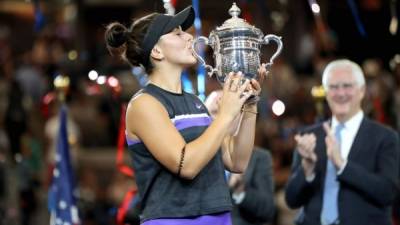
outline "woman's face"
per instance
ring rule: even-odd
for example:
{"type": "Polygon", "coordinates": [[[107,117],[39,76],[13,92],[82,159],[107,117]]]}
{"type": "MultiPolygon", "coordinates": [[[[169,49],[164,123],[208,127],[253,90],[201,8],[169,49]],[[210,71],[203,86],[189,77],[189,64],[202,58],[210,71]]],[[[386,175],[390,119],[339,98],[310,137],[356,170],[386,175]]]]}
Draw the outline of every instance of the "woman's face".
{"type": "Polygon", "coordinates": [[[193,54],[192,46],[193,36],[186,32],[182,31],[179,26],[169,33],[162,36],[161,37],[157,44],[160,48],[162,52],[164,59],[173,64],[177,64],[183,66],[183,67],[192,65],[196,63],[197,61],[193,54]]]}

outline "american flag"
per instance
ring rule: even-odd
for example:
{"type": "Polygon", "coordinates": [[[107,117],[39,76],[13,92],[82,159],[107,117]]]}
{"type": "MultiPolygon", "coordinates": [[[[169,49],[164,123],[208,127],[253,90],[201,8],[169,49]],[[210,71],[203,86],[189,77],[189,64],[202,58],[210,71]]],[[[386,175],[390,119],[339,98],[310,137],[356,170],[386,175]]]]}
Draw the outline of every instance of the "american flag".
{"type": "Polygon", "coordinates": [[[51,216],[50,221],[50,225],[79,225],[80,222],[74,194],[76,193],[75,188],[74,176],[70,161],[68,137],[67,132],[67,107],[63,105],[60,111],[60,121],[59,132],[57,141],[56,158],[55,166],[53,170],[53,177],[52,184],[49,191],[48,201],[48,205],[51,216]]]}

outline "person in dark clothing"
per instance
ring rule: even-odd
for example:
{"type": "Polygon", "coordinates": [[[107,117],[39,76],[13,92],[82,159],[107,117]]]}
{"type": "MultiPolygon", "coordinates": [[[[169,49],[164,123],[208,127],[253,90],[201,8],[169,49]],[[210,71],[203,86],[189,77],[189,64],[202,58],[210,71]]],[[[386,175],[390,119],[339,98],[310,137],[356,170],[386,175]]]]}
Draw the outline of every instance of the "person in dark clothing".
{"type": "Polygon", "coordinates": [[[229,180],[229,184],[232,193],[233,205],[232,215],[233,225],[262,225],[269,222],[272,222],[275,214],[274,189],[274,185],[272,171],[272,159],[270,154],[267,150],[255,147],[248,166],[245,172],[241,174],[232,174],[229,180]]]}
{"type": "Polygon", "coordinates": [[[25,110],[23,106],[23,100],[24,94],[20,86],[17,81],[13,80],[10,87],[9,91],[8,100],[8,106],[6,110],[5,117],[5,130],[8,136],[10,145],[11,155],[14,160],[16,155],[21,153],[21,141],[22,136],[26,131],[27,127],[26,114],[25,110]]]}
{"type": "Polygon", "coordinates": [[[331,224],[350,225],[360,224],[367,225],[391,225],[391,206],[397,193],[399,172],[399,137],[393,130],[366,118],[361,108],[361,103],[365,93],[365,80],[361,68],[355,63],[349,60],[344,59],[334,61],[328,64],[324,71],[322,81],[326,94],[326,98],[332,113],[332,120],[307,127],[303,133],[295,136],[297,144],[292,167],[292,173],[286,188],[286,201],[290,208],[302,208],[295,224],[327,225],[331,224]]]}

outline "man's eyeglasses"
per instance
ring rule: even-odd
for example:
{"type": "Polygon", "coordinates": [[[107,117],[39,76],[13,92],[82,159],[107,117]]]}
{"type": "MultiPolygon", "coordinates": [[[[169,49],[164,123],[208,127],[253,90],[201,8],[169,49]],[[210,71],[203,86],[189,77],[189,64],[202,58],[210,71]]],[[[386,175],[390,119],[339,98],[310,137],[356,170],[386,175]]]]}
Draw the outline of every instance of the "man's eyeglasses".
{"type": "Polygon", "coordinates": [[[355,83],[339,83],[337,84],[329,84],[328,87],[329,90],[334,91],[341,89],[345,90],[349,90],[353,89],[356,85],[355,83]]]}

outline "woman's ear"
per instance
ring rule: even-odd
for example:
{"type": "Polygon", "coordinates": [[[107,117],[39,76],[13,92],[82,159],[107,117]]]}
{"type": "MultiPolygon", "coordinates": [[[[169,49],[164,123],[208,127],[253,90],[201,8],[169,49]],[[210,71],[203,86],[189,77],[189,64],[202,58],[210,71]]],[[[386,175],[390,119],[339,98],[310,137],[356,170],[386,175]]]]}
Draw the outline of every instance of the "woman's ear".
{"type": "Polygon", "coordinates": [[[155,45],[151,51],[151,52],[150,56],[155,60],[160,61],[164,59],[164,56],[161,49],[158,45],[155,45]]]}

